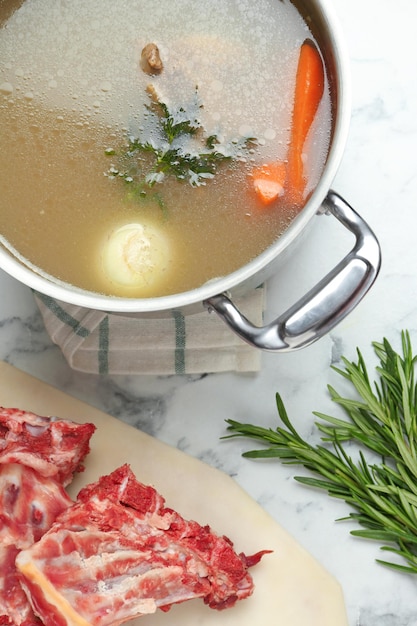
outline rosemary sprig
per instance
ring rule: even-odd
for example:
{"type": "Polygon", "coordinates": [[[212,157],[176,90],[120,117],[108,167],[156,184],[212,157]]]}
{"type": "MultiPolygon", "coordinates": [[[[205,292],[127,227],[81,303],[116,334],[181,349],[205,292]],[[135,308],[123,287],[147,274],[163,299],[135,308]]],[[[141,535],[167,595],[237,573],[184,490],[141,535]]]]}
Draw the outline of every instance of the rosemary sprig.
{"type": "Polygon", "coordinates": [[[276,393],[276,403],[282,426],[273,429],[227,420],[229,434],[225,438],[242,436],[254,439],[269,447],[246,452],[242,455],[249,458],[280,458],[283,463],[300,465],[312,472],[313,476],[295,476],[296,480],[305,485],[325,490],[330,496],[342,499],[353,509],[345,519],[351,519],[359,525],[359,529],[351,531],[354,536],[380,541],[381,550],[395,554],[400,562],[377,559],[382,564],[403,572],[417,574],[417,387],[415,381],[415,369],[417,356],[413,355],[409,332],[402,331],[402,354],[397,354],[386,339],[379,343],[372,344],[379,361],[376,369],[377,379],[371,383],[363,356],[358,349],[356,362],[342,358],[343,368],[332,368],[351,384],[354,392],[351,397],[343,397],[333,387],[328,386],[331,399],[343,409],[347,419],[336,418],[320,412],[312,413],[321,420],[315,423],[321,435],[321,444],[313,445],[303,439],[290,421],[281,396],[276,393]],[[354,442],[358,449],[358,458],[355,462],[346,450],[345,442],[354,442]],[[378,457],[378,462],[369,461],[369,452],[378,457]]]}

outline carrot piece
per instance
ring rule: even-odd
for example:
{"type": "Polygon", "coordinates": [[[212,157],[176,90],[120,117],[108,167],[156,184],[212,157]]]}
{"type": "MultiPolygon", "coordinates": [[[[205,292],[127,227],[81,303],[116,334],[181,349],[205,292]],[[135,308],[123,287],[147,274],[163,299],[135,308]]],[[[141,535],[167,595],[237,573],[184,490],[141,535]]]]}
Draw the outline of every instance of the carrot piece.
{"type": "Polygon", "coordinates": [[[307,38],[301,46],[297,70],[294,99],[290,143],[288,157],[288,191],[290,199],[298,201],[302,200],[306,184],[303,163],[303,149],[305,142],[324,92],[324,67],[319,51],[313,42],[307,38]]]}
{"type": "Polygon", "coordinates": [[[279,162],[274,162],[255,168],[252,173],[254,190],[263,204],[268,205],[284,193],[284,188],[286,176],[286,167],[285,163],[279,162]]]}
{"type": "Polygon", "coordinates": [[[302,205],[306,183],[304,174],[303,151],[305,142],[324,92],[324,66],[319,52],[313,41],[306,39],[300,49],[295,84],[294,100],[289,147],[287,162],[275,162],[266,164],[254,169],[252,173],[254,191],[263,204],[268,205],[282,196],[294,205],[302,205]]]}

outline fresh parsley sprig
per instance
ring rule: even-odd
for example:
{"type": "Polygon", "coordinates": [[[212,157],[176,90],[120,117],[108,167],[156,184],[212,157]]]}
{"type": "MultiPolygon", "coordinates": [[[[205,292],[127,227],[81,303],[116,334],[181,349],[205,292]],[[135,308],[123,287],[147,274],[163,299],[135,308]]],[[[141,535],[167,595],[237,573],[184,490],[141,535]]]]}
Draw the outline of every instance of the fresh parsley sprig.
{"type": "MultiPolygon", "coordinates": [[[[243,151],[254,145],[256,139],[249,137],[243,137],[222,145],[216,133],[206,136],[198,114],[203,107],[198,98],[197,89],[193,100],[186,106],[170,108],[158,96],[153,86],[148,86],[148,91],[151,101],[146,107],[144,128],[139,137],[131,136],[127,138],[127,149],[118,158],[119,162],[117,166],[112,166],[106,175],[113,178],[120,178],[134,187],[134,194],[144,197],[149,189],[160,183],[168,176],[173,176],[179,181],[185,181],[195,188],[204,185],[217,174],[219,166],[239,157],[243,151]],[[144,159],[144,155],[150,156],[151,164],[144,159]]],[[[114,150],[109,149],[105,152],[112,156],[116,154],[114,150]]]]}
{"type": "Polygon", "coordinates": [[[382,564],[403,572],[417,574],[417,388],[415,380],[416,357],[413,353],[409,333],[405,330],[402,334],[402,354],[397,353],[386,339],[372,344],[379,361],[376,370],[376,380],[371,382],[362,353],[357,349],[357,362],[342,358],[343,368],[332,368],[351,384],[354,392],[351,397],[343,397],[332,386],[328,387],[331,399],[344,410],[347,419],[336,418],[320,412],[312,413],[321,420],[315,424],[322,435],[322,444],[314,445],[304,440],[291,423],[280,395],[276,393],[276,404],[282,425],[274,429],[227,420],[229,434],[225,438],[242,436],[254,439],[269,447],[245,452],[243,456],[250,458],[280,458],[283,463],[300,465],[312,472],[313,476],[295,476],[296,480],[305,485],[325,490],[330,496],[342,499],[353,509],[346,518],[356,522],[360,528],[351,532],[354,536],[380,541],[381,550],[395,554],[400,562],[377,559],[382,564]],[[346,442],[354,442],[359,457],[354,461],[346,448],[346,442]],[[378,461],[370,460],[369,456],[377,457],[378,461]]]}

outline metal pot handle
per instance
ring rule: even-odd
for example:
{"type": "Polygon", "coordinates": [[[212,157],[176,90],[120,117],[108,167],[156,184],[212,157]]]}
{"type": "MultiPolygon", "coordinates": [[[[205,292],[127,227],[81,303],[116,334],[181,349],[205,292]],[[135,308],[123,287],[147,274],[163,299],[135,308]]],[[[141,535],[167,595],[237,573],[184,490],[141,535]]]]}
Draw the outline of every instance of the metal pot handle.
{"type": "Polygon", "coordinates": [[[330,190],[323,203],[323,212],[332,214],[355,236],[356,240],[354,247],[317,285],[279,317],[266,326],[260,327],[254,325],[244,317],[225,294],[219,294],[204,301],[204,306],[210,311],[214,310],[232,330],[248,343],[263,350],[272,351],[289,351],[302,348],[311,344],[327,333],[349,314],[367,293],[377,277],[381,262],[380,246],[373,232],[366,223],[342,197],[330,190]]]}

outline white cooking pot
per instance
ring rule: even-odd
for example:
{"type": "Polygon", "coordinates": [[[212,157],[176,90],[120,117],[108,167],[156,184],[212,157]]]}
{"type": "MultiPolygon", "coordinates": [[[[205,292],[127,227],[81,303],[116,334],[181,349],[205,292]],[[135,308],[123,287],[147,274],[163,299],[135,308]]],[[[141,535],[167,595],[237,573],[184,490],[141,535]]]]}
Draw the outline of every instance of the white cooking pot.
{"type": "Polygon", "coordinates": [[[379,271],[381,259],[379,244],[370,228],[345,200],[330,189],[343,154],[350,118],[350,80],[347,56],[340,31],[329,0],[295,0],[295,4],[308,19],[321,48],[327,68],[332,100],[333,126],[328,158],[319,182],[303,209],[285,233],[262,254],[233,273],[211,281],[198,288],[178,294],[154,298],[122,298],[105,296],[77,289],[72,286],[41,275],[26,266],[4,248],[0,246],[0,267],[23,283],[40,292],[62,301],[95,310],[146,316],[165,316],[178,309],[185,314],[191,314],[204,308],[209,312],[215,311],[242,339],[261,349],[275,351],[287,351],[303,347],[310,344],[325,334],[351,312],[367,292],[375,280],[379,271]],[[232,299],[262,284],[293,249],[315,216],[323,214],[332,215],[355,236],[355,244],[350,253],[309,292],[273,322],[264,327],[255,327],[236,309],[232,299]]]}

